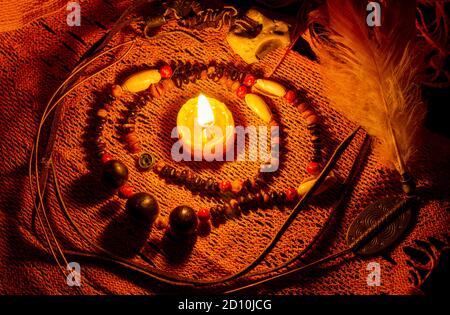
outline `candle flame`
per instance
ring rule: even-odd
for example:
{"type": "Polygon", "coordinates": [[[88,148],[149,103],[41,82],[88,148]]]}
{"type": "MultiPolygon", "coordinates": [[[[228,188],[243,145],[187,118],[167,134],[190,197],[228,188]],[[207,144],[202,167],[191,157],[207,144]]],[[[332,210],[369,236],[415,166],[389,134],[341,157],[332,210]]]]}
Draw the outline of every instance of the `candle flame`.
{"type": "Polygon", "coordinates": [[[214,124],[214,115],[212,109],[208,100],[203,94],[200,94],[198,98],[197,117],[198,122],[201,127],[203,127],[210,126],[213,122],[214,124]]]}

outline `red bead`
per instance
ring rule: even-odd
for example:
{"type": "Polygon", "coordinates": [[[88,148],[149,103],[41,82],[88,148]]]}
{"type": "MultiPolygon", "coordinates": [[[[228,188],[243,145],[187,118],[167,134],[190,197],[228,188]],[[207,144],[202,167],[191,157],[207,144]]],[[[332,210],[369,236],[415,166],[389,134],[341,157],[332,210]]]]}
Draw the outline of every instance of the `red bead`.
{"type": "Polygon", "coordinates": [[[292,90],[291,90],[287,91],[287,92],[284,97],[285,98],[287,102],[292,103],[293,103],[296,98],[296,92],[292,90]]]}
{"type": "Polygon", "coordinates": [[[101,163],[106,163],[114,158],[113,157],[113,156],[109,154],[106,153],[102,155],[101,158],[101,163]]]}
{"type": "Polygon", "coordinates": [[[240,85],[236,91],[237,96],[242,99],[244,98],[247,93],[247,87],[245,85],[241,85],[241,87],[240,85]]]}
{"type": "Polygon", "coordinates": [[[132,197],[134,193],[133,188],[131,186],[127,185],[124,185],[119,188],[119,195],[121,198],[128,199],[132,197]]]}
{"type": "Polygon", "coordinates": [[[198,217],[201,222],[208,222],[210,219],[210,210],[207,208],[203,208],[199,210],[197,214],[198,217]]]}
{"type": "Polygon", "coordinates": [[[287,200],[292,202],[293,200],[294,202],[298,195],[298,194],[296,189],[292,187],[291,187],[286,190],[286,196],[287,200]]]}
{"type": "Polygon", "coordinates": [[[219,185],[220,190],[223,192],[231,190],[232,185],[230,181],[226,180],[224,181],[222,181],[219,185]]]}
{"type": "Polygon", "coordinates": [[[317,175],[321,170],[321,165],[319,163],[315,162],[310,162],[307,167],[306,169],[309,174],[313,175],[317,175]]]}
{"type": "Polygon", "coordinates": [[[249,87],[250,87],[254,85],[256,81],[256,78],[251,74],[247,74],[244,79],[243,84],[249,87]]]}
{"type": "Polygon", "coordinates": [[[160,72],[162,78],[171,78],[173,73],[171,66],[167,65],[165,65],[161,67],[159,72],[160,72]]]}

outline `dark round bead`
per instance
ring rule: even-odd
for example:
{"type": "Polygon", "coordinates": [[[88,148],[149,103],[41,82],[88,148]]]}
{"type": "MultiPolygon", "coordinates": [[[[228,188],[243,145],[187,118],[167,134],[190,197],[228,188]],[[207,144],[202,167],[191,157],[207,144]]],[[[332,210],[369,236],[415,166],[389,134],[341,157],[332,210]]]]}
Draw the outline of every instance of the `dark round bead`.
{"type": "Polygon", "coordinates": [[[103,164],[102,175],[102,182],[108,187],[117,189],[118,188],[125,184],[128,179],[128,169],[123,163],[118,160],[111,160],[103,164]]]}
{"type": "Polygon", "coordinates": [[[158,215],[159,211],[157,200],[151,195],[144,192],[140,192],[135,194],[130,198],[126,201],[126,209],[134,213],[138,213],[142,215],[151,223],[155,221],[158,215]]]}
{"type": "Polygon", "coordinates": [[[274,191],[270,193],[270,197],[272,204],[274,204],[278,202],[278,198],[279,196],[277,192],[274,191]]]}
{"type": "Polygon", "coordinates": [[[172,210],[169,216],[169,222],[171,230],[174,234],[179,235],[189,235],[193,233],[196,229],[198,224],[198,219],[195,210],[188,206],[182,205],[184,206],[179,206],[172,210]]]}
{"type": "Polygon", "coordinates": [[[287,199],[285,192],[281,192],[279,193],[278,194],[278,201],[281,203],[285,203],[287,199]]]}
{"type": "Polygon", "coordinates": [[[187,178],[188,172],[187,170],[183,170],[183,172],[182,170],[179,176],[179,179],[180,183],[184,183],[185,182],[187,178]]]}

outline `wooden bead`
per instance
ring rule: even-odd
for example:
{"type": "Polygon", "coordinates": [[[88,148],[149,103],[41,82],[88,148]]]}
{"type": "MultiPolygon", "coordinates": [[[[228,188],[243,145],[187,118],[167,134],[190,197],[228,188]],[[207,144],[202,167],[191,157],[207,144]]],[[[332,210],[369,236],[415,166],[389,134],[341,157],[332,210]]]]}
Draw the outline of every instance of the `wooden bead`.
{"type": "Polygon", "coordinates": [[[102,118],[106,118],[108,115],[108,111],[104,109],[99,109],[97,112],[97,117],[102,118]]]}
{"type": "Polygon", "coordinates": [[[161,161],[157,161],[154,167],[154,168],[157,173],[160,173],[165,165],[165,163],[161,161]]]}
{"type": "Polygon", "coordinates": [[[312,125],[317,124],[320,120],[318,116],[314,114],[307,117],[306,121],[308,125],[312,125]]]}
{"type": "Polygon", "coordinates": [[[229,202],[230,205],[233,210],[237,210],[238,208],[238,201],[235,199],[231,199],[229,202]]]}
{"type": "Polygon", "coordinates": [[[130,147],[130,149],[131,153],[135,154],[140,152],[141,149],[138,143],[134,144],[130,147]]]}
{"type": "Polygon", "coordinates": [[[127,144],[132,145],[136,143],[138,143],[138,141],[139,141],[137,136],[135,132],[132,132],[127,134],[124,136],[125,142],[126,140],[127,144]]]}
{"type": "Polygon", "coordinates": [[[296,92],[292,90],[288,90],[285,95],[284,97],[287,102],[291,103],[295,100],[297,95],[296,96],[296,92]]]}
{"type": "Polygon", "coordinates": [[[306,103],[300,103],[297,107],[297,108],[300,113],[304,113],[306,111],[310,109],[310,106],[306,103]]]}
{"type": "Polygon", "coordinates": [[[234,83],[234,81],[232,79],[228,78],[227,79],[225,84],[228,89],[232,89],[231,88],[234,83]]]}
{"type": "Polygon", "coordinates": [[[313,110],[309,109],[307,110],[302,113],[302,117],[305,119],[307,119],[309,116],[314,115],[315,115],[315,112],[313,110]]]}
{"type": "Polygon", "coordinates": [[[111,93],[114,97],[118,98],[123,94],[123,90],[121,86],[119,85],[113,85],[111,89],[111,93]]]}
{"type": "Polygon", "coordinates": [[[159,230],[163,230],[167,229],[168,225],[168,221],[167,218],[161,216],[157,218],[155,222],[155,227],[159,230]]]}
{"type": "Polygon", "coordinates": [[[151,95],[155,98],[160,98],[161,95],[160,94],[158,90],[157,89],[155,84],[151,84],[149,90],[151,95]]]}
{"type": "Polygon", "coordinates": [[[236,92],[237,90],[241,85],[239,82],[233,82],[232,87],[231,85],[231,90],[232,92],[236,92]]]}
{"type": "Polygon", "coordinates": [[[231,190],[233,193],[237,194],[242,190],[243,186],[243,181],[241,180],[235,180],[230,184],[232,185],[231,190]]]}
{"type": "Polygon", "coordinates": [[[169,91],[174,88],[175,88],[175,84],[174,84],[173,80],[169,79],[167,79],[163,81],[163,86],[164,84],[165,91],[169,91]]]}

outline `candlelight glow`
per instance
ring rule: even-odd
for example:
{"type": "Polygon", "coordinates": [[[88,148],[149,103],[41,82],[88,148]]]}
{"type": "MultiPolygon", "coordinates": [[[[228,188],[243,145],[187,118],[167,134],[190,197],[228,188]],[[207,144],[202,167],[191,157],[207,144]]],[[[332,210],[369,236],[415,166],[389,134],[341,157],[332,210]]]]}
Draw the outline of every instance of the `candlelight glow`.
{"type": "Polygon", "coordinates": [[[202,94],[200,94],[198,98],[197,117],[198,124],[202,127],[211,126],[214,122],[214,114],[209,102],[207,98],[202,94]]]}

